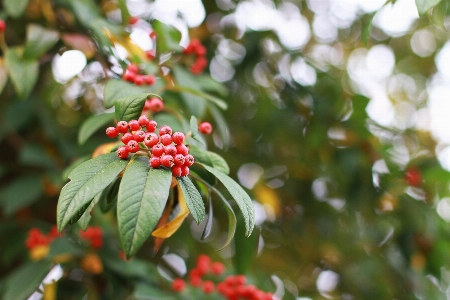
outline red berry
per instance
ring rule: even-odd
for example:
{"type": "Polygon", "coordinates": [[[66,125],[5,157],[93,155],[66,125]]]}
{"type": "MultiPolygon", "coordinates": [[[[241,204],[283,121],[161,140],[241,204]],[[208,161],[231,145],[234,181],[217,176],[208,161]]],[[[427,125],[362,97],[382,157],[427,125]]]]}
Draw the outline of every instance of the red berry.
{"type": "Polygon", "coordinates": [[[199,46],[198,44],[194,50],[196,55],[198,56],[202,56],[206,55],[206,51],[207,52],[205,47],[201,44],[199,44],[199,46]]]}
{"type": "Polygon", "coordinates": [[[181,132],[176,132],[174,133],[173,134],[172,139],[174,143],[178,145],[183,143],[185,139],[185,135],[181,132]]]}
{"type": "Polygon", "coordinates": [[[149,34],[149,37],[152,39],[156,37],[156,32],[155,31],[151,31],[149,34]]]}
{"type": "Polygon", "coordinates": [[[147,124],[146,126],[147,132],[154,132],[156,130],[157,124],[154,120],[150,120],[147,124]]]}
{"type": "Polygon", "coordinates": [[[181,166],[184,165],[185,161],[185,159],[184,155],[180,154],[176,154],[174,157],[174,161],[175,165],[181,166]]]}
{"type": "Polygon", "coordinates": [[[86,231],[84,231],[80,230],[79,233],[82,238],[88,241],[93,248],[101,248],[103,244],[103,232],[101,228],[99,227],[88,227],[86,231]]]}
{"type": "Polygon", "coordinates": [[[204,134],[210,134],[212,131],[212,125],[208,122],[204,122],[200,124],[198,129],[199,129],[200,132],[204,134]]]}
{"type": "Polygon", "coordinates": [[[117,136],[119,132],[118,132],[117,128],[113,127],[108,127],[106,130],[106,135],[111,138],[113,138],[117,137],[117,136]]]}
{"type": "Polygon", "coordinates": [[[201,285],[202,281],[201,277],[197,276],[190,276],[190,282],[192,286],[197,287],[201,285]]]}
{"type": "Polygon", "coordinates": [[[273,294],[269,292],[268,292],[264,294],[263,299],[264,300],[272,300],[273,298],[273,294]]]}
{"type": "Polygon", "coordinates": [[[185,160],[184,165],[185,166],[189,167],[193,165],[195,161],[193,156],[189,154],[185,156],[185,160]]]}
{"type": "Polygon", "coordinates": [[[139,123],[137,122],[139,121],[133,120],[132,120],[128,122],[129,127],[131,131],[135,131],[139,129],[140,127],[139,123]]]}
{"type": "Polygon", "coordinates": [[[6,29],[6,24],[4,20],[0,20],[0,33],[3,33],[6,29]]]}
{"type": "Polygon", "coordinates": [[[160,142],[164,145],[166,146],[171,144],[172,143],[172,139],[171,135],[167,134],[164,134],[160,136],[160,142]]]}
{"type": "Polygon", "coordinates": [[[420,170],[416,167],[409,167],[406,171],[405,175],[405,179],[408,184],[415,187],[420,186],[420,185],[422,181],[422,176],[420,170]]]}
{"type": "Polygon", "coordinates": [[[144,127],[148,124],[149,120],[147,116],[143,115],[141,115],[138,120],[139,125],[143,127],[144,127]]]}
{"type": "Polygon", "coordinates": [[[158,136],[154,133],[146,133],[145,136],[144,140],[144,144],[148,147],[152,147],[158,143],[159,141],[159,140],[158,136]]]}
{"type": "Polygon", "coordinates": [[[150,161],[150,166],[153,168],[159,168],[161,163],[160,162],[160,157],[152,156],[154,157],[150,158],[149,163],[150,161]]]}
{"type": "Polygon", "coordinates": [[[134,72],[128,71],[130,70],[125,70],[125,71],[122,76],[123,80],[130,82],[134,82],[136,77],[136,73],[134,72]]]}
{"type": "Polygon", "coordinates": [[[142,75],[136,75],[134,81],[135,84],[139,86],[144,84],[145,81],[142,75]]]}
{"type": "Polygon", "coordinates": [[[145,52],[146,56],[149,60],[153,60],[155,57],[155,53],[154,55],[153,51],[150,50],[145,52]]]}
{"type": "Polygon", "coordinates": [[[162,165],[166,167],[172,167],[174,165],[174,161],[173,156],[165,154],[166,155],[162,155],[160,159],[162,165]]]}
{"type": "Polygon", "coordinates": [[[148,85],[153,85],[156,81],[156,77],[154,75],[148,74],[149,75],[145,75],[141,77],[143,78],[145,83],[148,85]]]}
{"type": "Polygon", "coordinates": [[[131,25],[133,25],[137,23],[139,19],[140,18],[138,18],[134,16],[130,16],[128,20],[128,23],[131,25]]]}
{"type": "Polygon", "coordinates": [[[127,66],[127,70],[136,74],[139,72],[139,66],[135,64],[131,64],[127,66]]]}
{"type": "Polygon", "coordinates": [[[138,142],[143,142],[145,138],[146,132],[145,132],[141,130],[137,130],[134,134],[134,140],[136,140],[138,142]]]}
{"type": "Polygon", "coordinates": [[[176,177],[180,177],[182,173],[181,166],[175,166],[177,165],[173,166],[171,170],[172,170],[172,175],[176,177]]]}
{"type": "Polygon", "coordinates": [[[161,99],[155,97],[155,98],[150,99],[149,106],[149,108],[151,111],[156,113],[162,111],[164,107],[164,104],[161,99]]]}
{"type": "Polygon", "coordinates": [[[236,275],[234,278],[234,284],[237,285],[245,285],[245,284],[247,281],[246,277],[243,275],[236,275]]]}
{"type": "MultiPolygon", "coordinates": [[[[214,275],[220,275],[224,273],[225,271],[225,265],[220,262],[213,262],[211,266],[211,270],[214,275]]],[[[175,158],[175,163],[176,161],[176,156],[175,158]]]]}
{"type": "Polygon", "coordinates": [[[172,130],[170,126],[165,125],[163,126],[159,129],[159,135],[161,136],[165,134],[173,135],[172,134],[172,130]]]}
{"type": "Polygon", "coordinates": [[[174,157],[176,154],[177,156],[177,151],[175,146],[173,145],[168,145],[164,147],[165,154],[170,155],[174,157]]]}
{"type": "Polygon", "coordinates": [[[172,290],[176,292],[180,292],[184,290],[186,285],[185,281],[184,280],[180,278],[176,278],[172,283],[172,290]]]}
{"type": "Polygon", "coordinates": [[[213,292],[214,290],[214,283],[212,281],[208,280],[202,283],[202,289],[205,294],[209,294],[213,292]]]}
{"type": "Polygon", "coordinates": [[[134,139],[134,137],[132,133],[126,132],[128,133],[126,133],[122,136],[121,140],[125,145],[129,143],[128,142],[134,139]]]}
{"type": "Polygon", "coordinates": [[[119,133],[126,133],[128,130],[128,123],[125,121],[119,121],[116,126],[117,129],[119,133]]]}
{"type": "Polygon", "coordinates": [[[146,100],[143,110],[150,110],[150,105],[151,107],[150,101],[151,100],[147,99],[146,100]]]}
{"type": "Polygon", "coordinates": [[[152,148],[152,154],[155,156],[160,157],[164,152],[164,147],[163,145],[158,143],[159,144],[154,145],[152,148]]]}
{"type": "Polygon", "coordinates": [[[186,145],[182,144],[180,144],[176,146],[177,152],[178,154],[187,155],[188,153],[188,147],[187,149],[186,145]]]}
{"type": "Polygon", "coordinates": [[[134,140],[132,140],[128,142],[126,146],[129,152],[133,153],[137,153],[135,152],[139,151],[140,147],[138,142],[134,140]]]}
{"type": "Polygon", "coordinates": [[[185,176],[189,175],[189,167],[185,166],[182,166],[181,169],[182,171],[181,176],[185,176]]]}
{"type": "Polygon", "coordinates": [[[129,154],[129,153],[128,149],[124,146],[122,146],[117,149],[116,153],[119,158],[124,159],[128,158],[129,154]]]}

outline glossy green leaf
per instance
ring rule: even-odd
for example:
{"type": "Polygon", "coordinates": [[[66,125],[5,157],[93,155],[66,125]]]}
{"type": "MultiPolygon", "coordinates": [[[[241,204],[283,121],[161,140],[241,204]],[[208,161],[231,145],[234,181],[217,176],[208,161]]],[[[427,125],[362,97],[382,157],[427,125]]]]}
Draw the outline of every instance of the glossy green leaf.
{"type": "Polygon", "coordinates": [[[219,155],[213,152],[207,151],[192,145],[190,147],[190,154],[192,154],[197,162],[203,163],[215,168],[225,174],[228,174],[230,170],[228,165],[226,161],[219,155]]]}
{"type": "Polygon", "coordinates": [[[236,234],[234,241],[235,254],[232,259],[233,260],[233,264],[238,274],[246,274],[250,267],[255,257],[257,256],[259,239],[260,235],[259,228],[256,228],[252,235],[247,238],[244,237],[245,228],[242,224],[242,219],[238,218],[236,234]]]}
{"type": "Polygon", "coordinates": [[[101,191],[109,185],[126,166],[129,161],[125,160],[119,159],[115,153],[109,153],[94,158],[81,164],[68,175],[71,181],[64,186],[59,197],[57,208],[57,220],[58,230],[60,231],[82,210],[81,214],[87,209],[86,204],[91,202],[94,197],[101,191]]]}
{"type": "Polygon", "coordinates": [[[186,204],[193,217],[197,224],[200,224],[203,220],[206,214],[202,196],[189,178],[190,177],[177,177],[178,184],[180,185],[182,191],[186,201],[186,204]]]}
{"type": "Polygon", "coordinates": [[[173,66],[172,70],[177,84],[176,90],[179,91],[184,104],[190,114],[198,117],[202,117],[204,115],[206,106],[205,99],[197,94],[199,93],[201,94],[199,86],[193,75],[188,72],[183,68],[178,66],[173,66]]]}
{"type": "Polygon", "coordinates": [[[102,192],[99,192],[93,199],[90,203],[86,210],[84,211],[82,215],[78,220],[77,222],[79,226],[80,226],[82,230],[86,231],[87,228],[92,217],[92,211],[97,203],[98,203],[102,195],[102,192]]]}
{"type": "Polygon", "coordinates": [[[6,214],[10,215],[22,208],[30,205],[40,198],[43,193],[43,186],[42,181],[40,176],[34,175],[25,175],[27,176],[20,177],[16,179],[7,185],[0,192],[0,202],[3,206],[6,214]]]}
{"type": "Polygon", "coordinates": [[[78,143],[80,144],[84,144],[95,132],[101,128],[106,129],[106,124],[107,124],[114,120],[114,113],[103,113],[105,114],[95,115],[97,116],[92,116],[83,122],[78,133],[78,143]]]}
{"type": "Polygon", "coordinates": [[[36,59],[40,57],[48,51],[52,47],[53,47],[59,38],[59,33],[56,31],[47,29],[38,25],[34,24],[30,24],[27,28],[27,39],[24,50],[23,57],[29,59],[36,59]]]}
{"type": "Polygon", "coordinates": [[[190,125],[191,137],[195,139],[199,135],[198,126],[197,118],[195,116],[191,116],[190,121],[190,125]]]}
{"type": "Polygon", "coordinates": [[[424,15],[432,8],[437,5],[442,1],[440,0],[415,0],[416,5],[419,13],[419,15],[424,15]]]}
{"type": "Polygon", "coordinates": [[[106,108],[110,108],[114,106],[117,100],[126,97],[138,94],[144,93],[145,89],[141,87],[132,84],[120,79],[111,79],[105,84],[104,93],[104,104],[106,108]]]}
{"type": "Polygon", "coordinates": [[[209,172],[216,176],[219,181],[221,181],[236,202],[240,209],[244,218],[245,225],[246,229],[246,236],[250,235],[254,227],[255,221],[255,214],[251,198],[249,196],[243,189],[240,185],[236,183],[233,179],[228,176],[220,171],[215,169],[214,168],[204,164],[200,164],[209,172]]]}
{"type": "Polygon", "coordinates": [[[14,18],[17,18],[21,16],[25,11],[28,5],[29,1],[30,0],[4,0],[3,3],[5,9],[8,14],[14,18]]]}
{"type": "Polygon", "coordinates": [[[143,108],[145,104],[146,97],[150,94],[146,93],[142,93],[140,94],[134,95],[121,98],[116,100],[115,107],[115,112],[116,120],[120,121],[124,120],[125,121],[129,121],[133,119],[137,119],[142,113],[143,108]]]}
{"type": "Polygon", "coordinates": [[[157,35],[158,42],[157,45],[157,53],[163,53],[169,51],[181,51],[182,47],[179,44],[181,40],[181,33],[175,27],[165,24],[158,20],[154,20],[152,23],[152,26],[157,35]]]}
{"type": "Polygon", "coordinates": [[[99,201],[99,206],[100,210],[104,213],[108,212],[116,203],[117,202],[118,192],[121,180],[122,179],[118,177],[105,189],[103,191],[99,201]]]}
{"type": "Polygon", "coordinates": [[[162,169],[154,169],[149,167],[148,157],[138,157],[130,163],[122,178],[119,189],[117,207],[117,216],[119,232],[122,247],[127,257],[134,255],[149,236],[160,218],[168,198],[172,176],[170,170],[162,169]]]}
{"type": "Polygon", "coordinates": [[[206,223],[204,229],[202,233],[201,240],[207,239],[206,238],[210,235],[212,228],[213,222],[212,222],[214,218],[213,217],[213,208],[211,195],[209,195],[208,198],[208,213],[206,216],[207,218],[206,223]]]}
{"type": "Polygon", "coordinates": [[[9,48],[5,54],[5,62],[7,67],[15,89],[20,99],[24,99],[28,97],[32,91],[37,81],[39,73],[39,65],[37,60],[31,59],[22,59],[22,48],[9,48]]]}

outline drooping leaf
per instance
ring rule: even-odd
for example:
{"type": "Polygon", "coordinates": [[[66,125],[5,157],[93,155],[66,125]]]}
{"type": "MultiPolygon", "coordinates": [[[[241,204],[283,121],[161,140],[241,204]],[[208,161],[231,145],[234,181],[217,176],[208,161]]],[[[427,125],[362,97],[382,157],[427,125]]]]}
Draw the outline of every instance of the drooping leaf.
{"type": "Polygon", "coordinates": [[[237,222],[237,233],[234,240],[235,255],[233,257],[233,263],[236,270],[239,274],[245,274],[248,270],[253,260],[256,256],[258,251],[259,233],[259,228],[256,228],[252,235],[246,239],[243,234],[245,230],[241,220],[238,220],[241,222],[237,222]]]}
{"type": "Polygon", "coordinates": [[[32,91],[37,81],[39,73],[39,65],[37,60],[31,59],[22,59],[22,48],[10,48],[6,51],[5,56],[5,62],[12,80],[15,89],[20,99],[24,99],[28,97],[32,91]]]}
{"type": "Polygon", "coordinates": [[[216,176],[219,181],[221,181],[236,202],[240,209],[244,218],[245,225],[246,229],[246,236],[250,235],[254,227],[255,221],[255,214],[251,198],[249,196],[243,189],[240,185],[236,183],[233,179],[228,176],[220,171],[209,166],[204,164],[199,164],[202,166],[209,172],[216,176]]]}
{"type": "Polygon", "coordinates": [[[210,113],[214,120],[217,127],[217,130],[222,140],[223,146],[223,148],[227,149],[230,143],[230,135],[226,120],[221,112],[217,107],[216,105],[212,104],[207,106],[209,107],[208,108],[210,113]]]}
{"type": "Polygon", "coordinates": [[[205,208],[201,194],[199,193],[197,189],[189,178],[185,176],[181,177],[177,177],[178,184],[180,187],[184,196],[187,206],[197,224],[200,224],[203,220],[205,216],[206,212],[205,213],[205,208]]]}
{"type": "Polygon", "coordinates": [[[196,117],[192,115],[190,120],[190,124],[191,138],[198,142],[202,145],[204,145],[206,144],[204,140],[199,133],[198,128],[198,123],[196,117]]]}
{"type": "Polygon", "coordinates": [[[101,195],[102,197],[102,192],[101,192],[97,194],[90,203],[88,207],[83,213],[83,215],[79,218],[77,222],[83,231],[86,231],[89,223],[92,217],[91,213],[93,209],[100,199],[101,195]]]}
{"type": "Polygon", "coordinates": [[[206,106],[205,99],[198,95],[200,88],[196,80],[191,76],[193,75],[189,73],[184,69],[178,66],[173,66],[172,70],[177,84],[176,90],[179,91],[184,104],[190,114],[198,117],[202,117],[204,115],[206,106]]]}
{"type": "Polygon", "coordinates": [[[442,1],[440,0],[415,0],[415,1],[418,11],[421,16],[426,14],[430,9],[437,5],[442,1]]]}
{"type": "Polygon", "coordinates": [[[196,161],[202,163],[206,164],[220,171],[225,174],[228,174],[230,170],[228,165],[226,161],[219,155],[213,152],[207,151],[192,145],[190,147],[190,154],[193,155],[196,161]]]}
{"type": "Polygon", "coordinates": [[[138,94],[144,93],[145,89],[122,80],[118,79],[111,79],[105,84],[104,93],[104,104],[106,108],[110,108],[114,106],[117,100],[125,97],[132,96],[138,94]]]}
{"type": "Polygon", "coordinates": [[[7,82],[8,78],[8,72],[6,67],[3,61],[4,60],[0,60],[0,93],[2,92],[7,82]]]}
{"type": "Polygon", "coordinates": [[[161,113],[156,114],[153,116],[153,120],[157,121],[158,126],[168,125],[172,128],[173,132],[179,131],[181,132],[185,132],[185,131],[179,119],[174,116],[173,114],[169,113],[159,112],[161,113]]]}
{"type": "Polygon", "coordinates": [[[169,193],[172,176],[170,171],[165,169],[154,169],[149,167],[148,157],[139,157],[131,162],[124,174],[119,188],[117,208],[117,214],[119,233],[122,246],[127,257],[134,255],[148,237],[156,225],[164,209],[169,193]]]}
{"type": "Polygon", "coordinates": [[[17,18],[21,16],[25,11],[29,2],[29,0],[4,0],[3,4],[5,9],[8,14],[14,18],[17,18]]]}
{"type": "Polygon", "coordinates": [[[101,17],[100,8],[96,5],[94,1],[90,0],[67,0],[73,11],[76,17],[81,24],[89,28],[93,21],[101,17]]]}
{"type": "Polygon", "coordinates": [[[166,24],[156,19],[152,22],[152,26],[157,35],[158,40],[157,47],[157,53],[164,53],[168,51],[181,51],[182,48],[179,44],[181,40],[181,32],[174,27],[166,24]]]}
{"type": "Polygon", "coordinates": [[[43,193],[43,187],[40,176],[34,175],[27,175],[14,180],[5,187],[5,188],[0,191],[0,202],[3,206],[6,214],[10,215],[22,208],[30,205],[36,201],[43,193]]]}
{"type": "Polygon", "coordinates": [[[73,170],[69,175],[71,181],[64,186],[59,197],[57,208],[57,220],[58,230],[61,231],[75,215],[79,214],[86,204],[91,202],[96,195],[111,183],[126,166],[129,161],[125,160],[119,159],[115,153],[109,153],[97,157],[83,163],[73,170]]]}
{"type": "Polygon", "coordinates": [[[127,24],[130,17],[130,12],[129,14],[128,8],[126,4],[126,0],[118,0],[118,5],[119,5],[123,24],[127,24]]]}
{"type": "Polygon", "coordinates": [[[212,229],[213,219],[213,211],[212,200],[211,195],[209,195],[208,200],[208,209],[207,220],[204,229],[202,233],[201,240],[203,240],[207,238],[210,234],[212,229]]]}
{"type": "Polygon", "coordinates": [[[117,121],[129,121],[133,119],[137,119],[141,115],[146,99],[149,94],[147,93],[138,94],[121,98],[116,100],[115,105],[115,114],[117,121]]]}
{"type": "Polygon", "coordinates": [[[367,45],[369,40],[370,34],[370,30],[372,26],[372,22],[374,17],[376,13],[373,13],[368,16],[363,24],[363,26],[361,36],[362,40],[365,45],[367,45]]]}
{"type": "Polygon", "coordinates": [[[225,85],[213,79],[210,75],[206,74],[201,74],[203,75],[197,75],[198,82],[202,90],[206,92],[214,92],[220,95],[221,96],[225,97],[227,96],[229,92],[225,85]]]}
{"type": "Polygon", "coordinates": [[[59,37],[59,33],[56,31],[47,29],[38,25],[34,24],[30,24],[27,28],[27,39],[23,55],[24,59],[36,59],[43,55],[48,50],[58,41],[59,37]]]}
{"type": "Polygon", "coordinates": [[[114,120],[114,113],[103,113],[105,114],[95,115],[97,116],[92,116],[83,122],[78,133],[78,142],[79,144],[83,144],[98,130],[105,127],[105,125],[114,120]]]}

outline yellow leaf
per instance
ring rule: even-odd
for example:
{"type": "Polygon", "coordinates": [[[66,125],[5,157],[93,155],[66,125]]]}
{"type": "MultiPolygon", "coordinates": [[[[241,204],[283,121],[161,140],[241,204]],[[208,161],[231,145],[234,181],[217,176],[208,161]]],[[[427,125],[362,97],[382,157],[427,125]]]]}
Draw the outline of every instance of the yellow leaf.
{"type": "Polygon", "coordinates": [[[168,238],[175,233],[189,214],[189,211],[186,205],[185,199],[183,194],[179,185],[177,185],[178,193],[178,199],[180,208],[180,212],[178,214],[173,220],[161,227],[152,232],[152,235],[159,238],[168,238]]]}
{"type": "Polygon", "coordinates": [[[113,143],[109,143],[103,144],[97,147],[93,153],[92,158],[94,158],[101,155],[105,154],[110,153],[113,148],[117,146],[117,142],[111,142],[113,143]]]}
{"type": "Polygon", "coordinates": [[[272,210],[272,212],[276,215],[274,216],[279,216],[281,212],[281,202],[276,192],[272,189],[263,184],[259,184],[255,186],[254,191],[256,198],[257,199],[259,203],[263,204],[263,206],[269,206],[272,210]]]}
{"type": "Polygon", "coordinates": [[[145,51],[141,48],[135,44],[131,42],[131,40],[128,36],[124,37],[118,37],[112,34],[107,28],[103,28],[103,31],[105,35],[110,41],[113,44],[118,44],[125,48],[132,58],[133,57],[138,57],[142,61],[146,61],[147,57],[145,51]]]}
{"type": "Polygon", "coordinates": [[[53,282],[49,284],[44,284],[43,298],[41,299],[46,300],[56,300],[57,286],[57,282],[53,282]]]}

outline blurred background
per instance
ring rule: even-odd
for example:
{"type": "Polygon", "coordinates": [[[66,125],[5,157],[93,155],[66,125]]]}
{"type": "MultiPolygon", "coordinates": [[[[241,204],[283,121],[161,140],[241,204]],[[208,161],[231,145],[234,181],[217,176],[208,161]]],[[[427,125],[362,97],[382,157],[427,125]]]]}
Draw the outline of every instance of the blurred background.
{"type": "MultiPolygon", "coordinates": [[[[243,1],[221,0],[209,1],[127,0],[129,14],[143,19],[127,30],[132,43],[149,52],[156,46],[148,35],[150,25],[142,20],[157,19],[178,29],[182,33],[181,46],[186,47],[190,39],[198,37],[207,48],[208,73],[223,89],[217,89],[230,106],[219,120],[212,110],[204,118],[229,124],[207,138],[210,149],[222,155],[230,166],[231,174],[249,193],[254,201],[257,227],[250,238],[244,238],[244,228],[239,227],[231,245],[219,252],[214,251],[227,239],[227,219],[224,210],[216,209],[210,238],[200,240],[202,229],[189,217],[178,232],[164,243],[155,255],[151,243],[137,255],[149,263],[149,269],[160,267],[160,274],[155,270],[155,276],[165,277],[162,266],[168,264],[182,276],[199,254],[206,253],[283,299],[448,299],[450,280],[450,146],[450,3],[445,0],[435,2],[421,17],[416,4],[430,1],[339,0],[303,1],[261,0],[243,1]]],[[[84,29],[75,8],[62,1],[44,1],[49,7],[42,9],[38,0],[29,0],[22,16],[12,16],[5,0],[0,15],[9,24],[4,36],[10,46],[23,43],[27,24],[35,21],[49,27],[52,12],[57,29],[65,32],[63,43],[52,47],[54,54],[41,56],[37,86],[26,100],[17,100],[2,63],[0,70],[0,184],[0,277],[3,283],[29,257],[24,243],[29,229],[34,226],[47,229],[56,222],[55,213],[59,191],[66,181],[62,171],[76,159],[90,155],[98,145],[109,141],[101,130],[81,147],[77,142],[77,131],[88,116],[104,112],[103,89],[108,73],[104,71],[105,59],[113,72],[120,74],[121,68],[116,59],[98,54],[91,39],[74,40],[68,34],[99,34],[93,30],[84,29]]],[[[110,287],[114,275],[93,278],[92,284],[105,290],[98,298],[111,299],[108,291],[125,287],[120,294],[125,299],[136,274],[124,274],[114,288],[110,287]]],[[[117,1],[104,0],[94,2],[108,22],[119,23],[121,16],[117,1]]],[[[104,227],[105,239],[117,239],[113,216],[94,212],[93,223],[104,227]]],[[[58,287],[58,295],[85,295],[86,286],[66,282],[58,287]]],[[[118,44],[114,49],[116,57],[126,58],[126,50],[118,44]]],[[[106,271],[113,273],[118,271],[102,257],[106,271]]]]}

